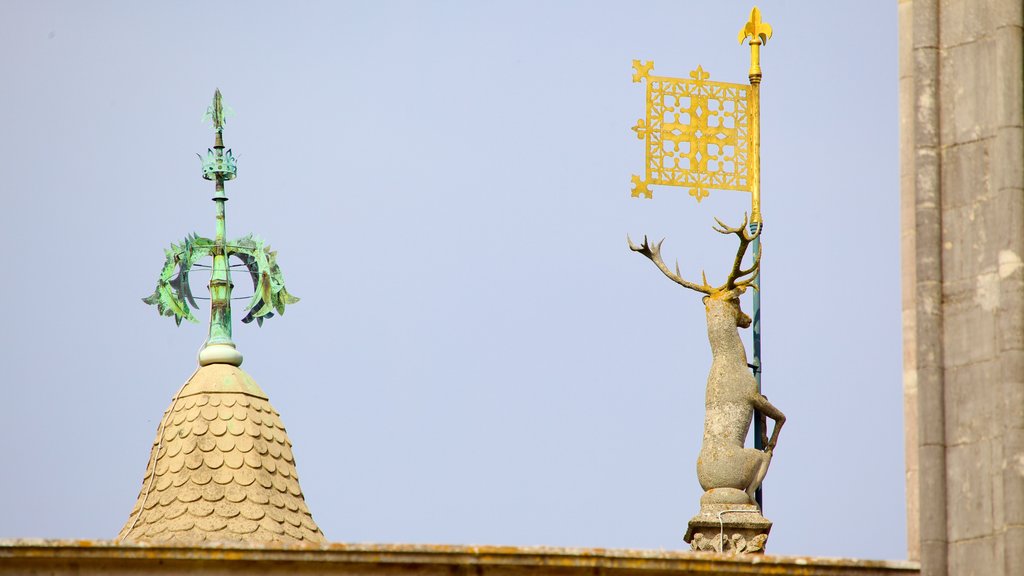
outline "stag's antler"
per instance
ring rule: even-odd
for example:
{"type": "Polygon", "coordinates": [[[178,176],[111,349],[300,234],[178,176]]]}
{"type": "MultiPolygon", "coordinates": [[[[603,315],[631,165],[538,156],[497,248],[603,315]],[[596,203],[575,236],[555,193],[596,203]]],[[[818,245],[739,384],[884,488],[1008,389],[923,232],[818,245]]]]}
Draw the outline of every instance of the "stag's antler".
{"type": "Polygon", "coordinates": [[[760,262],[760,250],[755,256],[754,262],[749,269],[742,269],[742,262],[749,244],[758,237],[761,231],[761,225],[757,226],[757,231],[752,234],[748,232],[746,213],[743,224],[735,228],[729,227],[716,218],[717,227],[712,227],[716,231],[723,234],[737,234],[740,240],[733,266],[725,283],[718,287],[710,286],[703,271],[701,285],[686,280],[681,277],[677,261],[674,274],[662,260],[660,251],[664,239],[655,244],[650,244],[645,234],[643,242],[640,246],[634,245],[627,234],[627,239],[630,249],[647,257],[670,279],[684,287],[709,295],[738,289],[743,290],[749,287],[758,288],[754,281],[760,262]]]}
{"type": "Polygon", "coordinates": [[[661,259],[660,249],[664,241],[664,238],[656,244],[649,243],[646,234],[640,247],[634,245],[627,234],[627,239],[630,249],[647,257],[670,279],[684,287],[706,294],[711,294],[714,290],[707,282],[706,277],[702,271],[703,286],[688,281],[682,278],[679,271],[678,262],[676,262],[674,274],[661,259]]]}
{"type": "Polygon", "coordinates": [[[722,234],[735,234],[741,239],[732,268],[726,282],[721,289],[726,291],[738,288],[744,289],[751,286],[757,289],[754,279],[760,263],[761,251],[756,254],[753,265],[747,269],[742,269],[742,262],[749,244],[761,234],[762,226],[758,223],[756,232],[751,235],[748,231],[748,220],[745,212],[742,225],[734,228],[728,226],[716,217],[715,220],[718,226],[712,229],[722,234]],[[744,280],[743,276],[751,275],[744,280]]]}

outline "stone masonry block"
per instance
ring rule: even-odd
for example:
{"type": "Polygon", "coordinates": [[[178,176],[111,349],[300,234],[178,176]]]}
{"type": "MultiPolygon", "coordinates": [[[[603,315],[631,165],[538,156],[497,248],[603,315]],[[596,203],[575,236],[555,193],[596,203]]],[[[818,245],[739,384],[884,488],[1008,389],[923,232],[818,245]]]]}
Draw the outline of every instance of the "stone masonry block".
{"type": "Polygon", "coordinates": [[[947,369],[981,362],[995,358],[998,352],[996,344],[996,332],[997,320],[992,313],[984,313],[980,306],[966,305],[953,308],[949,307],[945,312],[943,326],[944,356],[947,369]]]}
{"type": "Polygon", "coordinates": [[[996,43],[993,37],[986,37],[972,42],[944,49],[940,74],[942,78],[955,78],[956,82],[943,82],[939,88],[939,102],[941,119],[940,136],[944,145],[961,144],[992,136],[998,124],[995,91],[990,88],[997,75],[996,43]]]}
{"type": "MultiPolygon", "coordinates": [[[[997,253],[997,273],[1000,285],[1000,312],[998,318],[999,350],[1024,350],[1024,190],[1016,189],[1001,189],[996,194],[996,204],[1000,207],[993,231],[1000,236],[992,250],[997,253]]],[[[1024,365],[1017,368],[1024,373],[1024,365]]]]}
{"type": "MultiPolygon", "coordinates": [[[[908,475],[912,473],[916,474],[918,467],[917,444],[917,433],[908,430],[905,446],[907,454],[906,465],[908,475]]],[[[904,413],[912,412],[912,417],[916,417],[916,409],[909,408],[905,408],[904,413]]],[[[907,398],[907,403],[916,402],[916,393],[912,398],[907,398]]]]}
{"type": "MultiPolygon", "coordinates": [[[[905,380],[905,389],[908,393],[911,389],[916,393],[916,367],[917,363],[916,346],[904,345],[903,356],[905,380]],[[909,375],[913,375],[912,380],[909,375]]],[[[911,339],[912,342],[915,337],[917,328],[915,312],[913,308],[903,310],[902,315],[903,332],[904,340],[911,339]]]]}
{"type": "Polygon", "coordinates": [[[919,525],[922,541],[942,540],[946,539],[945,503],[941,500],[943,495],[939,492],[941,479],[945,478],[946,472],[944,467],[940,466],[944,460],[945,447],[940,445],[924,445],[919,446],[919,499],[921,512],[919,525]]]}
{"type": "MultiPolygon", "coordinates": [[[[930,382],[941,381],[941,377],[930,375],[937,369],[926,366],[921,366],[918,371],[918,414],[944,414],[944,395],[941,390],[935,390],[930,386],[921,386],[921,382],[930,382]]],[[[945,435],[944,418],[918,418],[919,448],[919,466],[922,470],[922,476],[926,467],[924,450],[933,446],[943,447],[945,442],[945,435]]],[[[941,469],[937,473],[942,474],[941,469]]]]}
{"type": "Polygon", "coordinates": [[[1004,544],[1002,559],[1006,574],[1011,575],[1024,574],[1024,527],[1018,525],[1016,526],[1008,527],[1003,536],[1004,544]]]}
{"type": "Polygon", "coordinates": [[[1024,279],[1004,279],[1000,284],[1002,294],[1000,298],[1001,302],[1000,311],[997,317],[997,349],[1004,354],[1013,351],[1019,351],[1024,349],[1024,311],[1021,304],[1021,297],[1024,293],[1024,279]]]}
{"type": "MultiPolygon", "coordinates": [[[[915,220],[915,227],[917,239],[913,264],[915,269],[917,287],[915,302],[921,316],[935,315],[939,310],[941,302],[924,300],[927,296],[933,292],[936,286],[940,287],[943,279],[941,266],[943,257],[942,253],[934,254],[929,248],[929,243],[942,242],[941,212],[933,209],[921,209],[919,203],[915,220]]],[[[923,319],[919,317],[919,323],[924,323],[923,319]]]]}
{"type": "MultiPolygon", "coordinates": [[[[1019,273],[1013,276],[1000,279],[1000,305],[997,317],[997,347],[1002,353],[1024,350],[1024,278],[1019,277],[1019,273]]],[[[1005,254],[1014,254],[1009,251],[1004,251],[1005,254]]],[[[1012,378],[1019,379],[1020,375],[1012,378]]],[[[1011,256],[1016,259],[1016,255],[1011,256]]],[[[1018,367],[1015,371],[1019,371],[1018,367]]]]}
{"type": "MultiPolygon", "coordinates": [[[[944,282],[942,288],[944,309],[951,308],[962,308],[965,301],[972,301],[975,284],[973,279],[968,277],[963,279],[957,280],[949,279],[944,282]]],[[[955,249],[950,242],[943,252],[948,253],[955,249]]],[[[943,262],[949,262],[950,258],[945,258],[943,262]]]]}
{"type": "MultiPolygon", "coordinates": [[[[985,249],[993,235],[990,223],[998,211],[991,201],[987,204],[979,203],[975,206],[952,209],[943,212],[943,224],[942,235],[943,239],[941,264],[943,281],[942,292],[947,305],[956,306],[960,300],[971,302],[975,300],[980,275],[993,275],[998,278],[997,255],[986,253],[985,249]]],[[[980,282],[995,282],[992,278],[987,277],[980,282]]]]}
{"type": "Polygon", "coordinates": [[[996,357],[987,361],[970,364],[955,368],[947,368],[945,374],[946,440],[949,445],[974,443],[996,437],[1001,431],[999,416],[1001,400],[1000,363],[996,357]]]}
{"type": "Polygon", "coordinates": [[[996,558],[996,539],[993,535],[985,538],[968,542],[950,542],[948,574],[952,576],[968,575],[983,576],[1012,576],[1005,573],[1001,562],[996,558]]]}
{"type": "MultiPolygon", "coordinates": [[[[1005,190],[1010,189],[1018,191],[1024,188],[1024,128],[1017,126],[1005,126],[998,129],[992,147],[993,156],[991,163],[993,186],[995,190],[1005,190]]],[[[1018,101],[1018,106],[1024,109],[1024,99],[1018,101]]]]}
{"type": "MultiPolygon", "coordinates": [[[[916,276],[912,267],[906,266],[902,269],[901,288],[901,295],[903,307],[905,313],[913,311],[913,299],[916,288],[916,276]]],[[[901,257],[906,261],[912,261],[916,248],[914,235],[910,234],[903,234],[900,239],[901,249],[901,257]]],[[[905,328],[909,327],[908,322],[912,323],[914,319],[904,316],[904,323],[905,328]]]]}
{"type": "Polygon", "coordinates": [[[942,217],[942,236],[944,240],[942,252],[941,266],[943,281],[943,296],[948,300],[954,296],[969,292],[973,287],[974,268],[973,264],[980,256],[976,252],[976,243],[969,240],[970,223],[967,216],[971,211],[970,207],[963,206],[943,211],[942,217]]]}
{"type": "Polygon", "coordinates": [[[980,140],[943,148],[941,156],[942,204],[943,210],[974,205],[978,199],[988,196],[992,191],[989,181],[989,175],[991,168],[991,140],[980,140]]]}
{"type": "MultiPolygon", "coordinates": [[[[1001,455],[999,464],[1003,490],[1003,518],[1005,525],[1024,526],[1024,429],[1009,429],[1002,438],[1001,455]]],[[[1024,385],[1015,382],[1014,387],[1024,387],[1024,385]]]]}
{"type": "Polygon", "coordinates": [[[1003,399],[1000,405],[1002,409],[1000,416],[1001,425],[1008,431],[1024,430],[1024,376],[1020,372],[1019,368],[1024,351],[1014,350],[1000,353],[1003,388],[1003,399]]]}
{"type": "Polygon", "coordinates": [[[899,128],[900,146],[900,157],[901,173],[912,177],[913,171],[913,156],[914,148],[913,143],[914,127],[912,114],[915,96],[913,78],[909,77],[899,78],[898,89],[899,107],[901,111],[899,128]]]}
{"type": "Polygon", "coordinates": [[[941,16],[940,33],[940,45],[945,48],[960,45],[980,39],[991,31],[995,24],[992,20],[993,14],[984,1],[974,0],[940,0],[939,11],[941,16]]]}
{"type": "MultiPolygon", "coordinates": [[[[900,2],[897,7],[898,19],[898,69],[901,78],[906,77],[912,77],[913,70],[912,66],[913,42],[912,14],[913,2],[900,2]]],[[[909,114],[901,114],[901,118],[905,117],[912,118],[913,116],[909,114]]],[[[910,112],[909,108],[905,111],[910,112]]]]}
{"type": "MultiPolygon", "coordinates": [[[[947,490],[947,520],[948,532],[950,543],[989,536],[993,533],[992,500],[992,476],[997,471],[993,469],[989,441],[980,441],[948,447],[946,460],[947,490]]],[[[979,542],[974,542],[969,548],[983,548],[979,542]]],[[[953,574],[969,573],[961,570],[953,570],[953,574]]],[[[973,565],[976,566],[991,566],[991,562],[973,565]]]]}
{"type": "Polygon", "coordinates": [[[1021,306],[1020,299],[1024,290],[1024,282],[1019,279],[1001,281],[1000,286],[1002,291],[1000,312],[997,316],[997,336],[996,347],[1003,354],[1014,351],[1020,351],[1024,346],[1024,310],[1021,306]]]}
{"type": "MultiPolygon", "coordinates": [[[[940,144],[939,135],[939,128],[933,120],[933,114],[937,111],[939,93],[936,72],[938,65],[936,60],[939,52],[937,47],[915,47],[913,52],[914,70],[914,91],[915,95],[914,106],[914,131],[915,147],[935,147],[940,144]]],[[[918,19],[918,13],[924,11],[915,9],[913,18],[918,19]]],[[[915,33],[915,44],[918,44],[918,35],[915,33]]]]}
{"type": "Polygon", "coordinates": [[[1024,121],[1024,108],[1021,104],[1024,100],[1024,39],[1024,30],[1017,26],[1003,26],[992,32],[996,46],[997,76],[991,79],[990,89],[995,95],[997,106],[998,126],[1021,126],[1024,121]]]}
{"type": "MultiPolygon", "coordinates": [[[[994,557],[998,563],[1005,557],[1005,532],[997,532],[994,537],[994,557]]],[[[1014,572],[1007,570],[1004,563],[1002,571],[1005,574],[1014,574],[1014,572]]]]}
{"type": "MultiPolygon", "coordinates": [[[[1002,438],[994,438],[988,443],[991,450],[990,456],[993,469],[993,472],[990,477],[992,498],[992,519],[994,532],[998,534],[1005,525],[1006,512],[1005,507],[1005,503],[1004,476],[1001,472],[1001,464],[1004,460],[1003,455],[1004,455],[1002,438]]],[[[1002,542],[997,539],[997,548],[1001,547],[1002,542]]]]}
{"type": "Polygon", "coordinates": [[[913,174],[903,172],[900,176],[900,191],[901,193],[900,204],[901,226],[900,235],[913,237],[915,230],[914,221],[915,223],[914,211],[916,200],[914,196],[914,178],[913,174]]]}
{"type": "MultiPolygon", "coordinates": [[[[918,437],[918,433],[916,424],[918,412],[916,382],[912,386],[905,386],[904,407],[904,421],[906,425],[905,431],[906,465],[908,471],[918,469],[918,457],[917,453],[918,437]]],[[[904,380],[916,380],[916,374],[909,374],[904,380]]]]}
{"type": "MultiPolygon", "coordinates": [[[[913,44],[915,51],[932,47],[937,47],[937,38],[934,38],[931,30],[938,19],[939,15],[939,7],[937,2],[913,2],[914,5],[911,11],[913,35],[913,44]]],[[[928,71],[927,69],[915,68],[915,73],[921,74],[923,69],[925,74],[933,75],[934,70],[928,71]]]]}
{"type": "Polygon", "coordinates": [[[993,12],[993,21],[996,22],[998,27],[1011,26],[1021,27],[1024,26],[1024,4],[1018,0],[989,0],[989,7],[993,12]]]}
{"type": "MultiPolygon", "coordinates": [[[[1023,267],[1017,264],[1018,259],[1024,263],[1024,188],[1017,188],[1003,187],[994,191],[996,204],[999,208],[996,219],[993,226],[1003,239],[997,246],[1000,250],[1013,250],[1013,256],[997,253],[997,260],[1002,278],[1017,277],[1024,277],[1022,273],[1023,267]]],[[[1008,154],[1002,160],[1011,162],[1014,155],[1008,154]]],[[[1003,131],[1016,129],[1000,129],[1003,131]]],[[[997,160],[1000,153],[997,151],[997,160]]]]}
{"type": "Polygon", "coordinates": [[[944,576],[948,574],[947,567],[949,559],[948,556],[947,543],[943,540],[937,541],[922,539],[920,545],[921,574],[926,576],[935,575],[939,575],[944,576]]]}
{"type": "MultiPolygon", "coordinates": [[[[916,204],[915,185],[915,176],[911,169],[906,169],[902,168],[899,177],[901,229],[900,230],[901,234],[908,235],[914,235],[914,209],[916,204]]],[[[913,154],[901,153],[901,165],[913,167],[913,154]]],[[[907,142],[903,140],[901,147],[907,142]]]]}

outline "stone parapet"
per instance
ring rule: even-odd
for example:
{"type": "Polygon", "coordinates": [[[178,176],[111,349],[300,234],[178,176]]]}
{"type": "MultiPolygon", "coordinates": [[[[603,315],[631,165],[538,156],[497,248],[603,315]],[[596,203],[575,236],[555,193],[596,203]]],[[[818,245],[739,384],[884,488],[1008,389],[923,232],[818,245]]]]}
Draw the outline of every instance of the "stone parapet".
{"type": "Polygon", "coordinates": [[[266,575],[329,574],[363,576],[521,576],[530,573],[558,576],[643,576],[740,575],[849,576],[920,576],[918,564],[913,562],[755,555],[741,556],[688,552],[532,547],[412,545],[330,544],[282,547],[247,545],[173,546],[149,544],[119,545],[112,541],[0,540],[0,576],[34,574],[111,576],[125,574],[262,574],[266,575]]]}

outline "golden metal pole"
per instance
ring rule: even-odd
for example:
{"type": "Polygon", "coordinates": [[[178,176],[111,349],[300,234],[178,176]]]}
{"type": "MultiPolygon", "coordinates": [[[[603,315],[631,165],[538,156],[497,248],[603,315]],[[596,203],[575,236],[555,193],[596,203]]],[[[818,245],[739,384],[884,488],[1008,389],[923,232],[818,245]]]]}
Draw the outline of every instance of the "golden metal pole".
{"type": "Polygon", "coordinates": [[[751,223],[760,224],[762,220],[760,206],[760,128],[759,91],[761,75],[757,59],[758,50],[760,43],[752,41],[750,45],[752,50],[752,64],[749,78],[751,86],[749,99],[750,131],[749,173],[751,194],[751,223]],[[753,73],[756,68],[757,74],[753,73]]]}
{"type": "Polygon", "coordinates": [[[760,187],[760,111],[759,90],[762,74],[760,63],[760,47],[765,44],[772,35],[772,29],[770,25],[761,21],[761,14],[758,8],[754,7],[751,12],[750,19],[739,33],[739,42],[743,43],[748,37],[751,51],[751,63],[749,71],[749,79],[751,87],[749,99],[750,133],[749,169],[750,189],[752,197],[751,216],[751,223],[761,223],[760,187]]]}

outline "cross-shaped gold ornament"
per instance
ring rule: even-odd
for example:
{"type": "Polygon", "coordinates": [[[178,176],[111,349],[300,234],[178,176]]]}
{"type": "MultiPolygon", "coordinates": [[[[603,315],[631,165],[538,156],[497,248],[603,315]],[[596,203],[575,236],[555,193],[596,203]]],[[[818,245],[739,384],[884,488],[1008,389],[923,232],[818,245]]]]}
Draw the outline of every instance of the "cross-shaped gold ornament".
{"type": "Polygon", "coordinates": [[[752,222],[760,222],[759,117],[759,87],[761,76],[759,49],[772,35],[771,25],[761,22],[760,12],[755,6],[749,20],[739,34],[740,43],[749,38],[751,49],[750,85],[710,81],[708,73],[700,66],[689,74],[689,79],[651,75],[655,63],[633,60],[633,83],[647,81],[646,118],[639,119],[632,129],[645,144],[645,174],[632,176],[632,197],[652,197],[651,185],[684,186],[698,202],[708,196],[711,189],[752,192],[752,222]]]}

